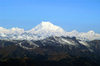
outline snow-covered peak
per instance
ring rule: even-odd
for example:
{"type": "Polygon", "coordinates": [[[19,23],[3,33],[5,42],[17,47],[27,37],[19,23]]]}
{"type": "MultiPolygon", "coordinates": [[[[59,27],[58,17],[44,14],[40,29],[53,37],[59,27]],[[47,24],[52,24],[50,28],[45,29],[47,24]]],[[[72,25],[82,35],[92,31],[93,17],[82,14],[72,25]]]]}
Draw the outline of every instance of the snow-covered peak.
{"type": "Polygon", "coordinates": [[[24,33],[24,29],[16,27],[12,28],[10,30],[11,33],[20,33],[18,34],[24,33]]]}
{"type": "Polygon", "coordinates": [[[100,39],[100,34],[96,33],[92,30],[90,31],[89,31],[85,33],[78,33],[80,34],[76,37],[79,37],[84,40],[84,39],[87,40],[93,40],[100,39]]]}
{"type": "Polygon", "coordinates": [[[40,25],[45,26],[52,26],[54,25],[50,22],[46,22],[42,21],[40,25]]]}
{"type": "Polygon", "coordinates": [[[96,33],[92,30],[87,32],[79,32],[75,30],[74,30],[70,32],[65,33],[67,34],[65,35],[72,37],[76,37],[78,39],[85,41],[89,40],[93,40],[100,39],[100,34],[96,33]]]}
{"type": "Polygon", "coordinates": [[[10,31],[8,29],[1,27],[0,28],[0,33],[8,33],[10,31]]]}
{"type": "Polygon", "coordinates": [[[10,34],[15,33],[13,34],[18,33],[20,34],[24,32],[24,29],[18,28],[17,27],[15,28],[8,29],[1,27],[0,28],[0,33],[10,34]]]}
{"type": "Polygon", "coordinates": [[[41,23],[31,30],[28,32],[34,33],[40,35],[47,36],[58,35],[56,36],[64,34],[65,32],[61,27],[51,24],[53,23],[47,22],[41,22],[41,23]]]}
{"type": "Polygon", "coordinates": [[[61,27],[51,24],[53,23],[47,22],[42,22],[34,28],[33,29],[33,30],[37,31],[41,30],[40,31],[42,30],[47,31],[51,30],[49,31],[64,31],[61,27]]]}
{"type": "Polygon", "coordinates": [[[87,34],[90,34],[94,35],[96,33],[92,30],[91,30],[87,32],[89,33],[87,34]]]}

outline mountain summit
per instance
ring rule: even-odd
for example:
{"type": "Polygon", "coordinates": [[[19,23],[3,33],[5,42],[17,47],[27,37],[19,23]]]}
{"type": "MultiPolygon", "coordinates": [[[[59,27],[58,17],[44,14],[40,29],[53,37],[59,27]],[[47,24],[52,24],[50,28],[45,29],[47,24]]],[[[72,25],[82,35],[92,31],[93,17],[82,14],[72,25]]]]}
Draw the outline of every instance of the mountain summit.
{"type": "Polygon", "coordinates": [[[53,24],[49,22],[43,22],[45,21],[42,22],[34,28],[31,30],[29,31],[32,33],[33,33],[44,36],[49,36],[53,35],[56,36],[60,36],[65,34],[65,32],[61,27],[54,25],[53,24]]]}

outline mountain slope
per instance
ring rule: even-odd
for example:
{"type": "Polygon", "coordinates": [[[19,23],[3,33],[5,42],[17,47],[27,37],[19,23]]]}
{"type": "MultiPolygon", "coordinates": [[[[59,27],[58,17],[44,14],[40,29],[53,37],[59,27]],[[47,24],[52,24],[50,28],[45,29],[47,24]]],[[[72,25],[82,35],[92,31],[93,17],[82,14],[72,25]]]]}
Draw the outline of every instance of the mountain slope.
{"type": "Polygon", "coordinates": [[[9,40],[11,41],[5,40],[0,40],[0,65],[2,66],[1,63],[6,64],[15,64],[13,65],[20,64],[18,65],[24,64],[28,64],[26,65],[22,65],[25,66],[29,66],[30,64],[34,64],[31,66],[35,65],[33,66],[55,66],[55,65],[59,66],[63,65],[62,66],[70,65],[68,66],[81,66],[79,65],[88,66],[100,66],[99,61],[100,61],[99,57],[100,59],[100,40],[88,41],[82,41],[78,40],[74,37],[70,38],[71,37],[48,37],[48,38],[40,40],[35,40],[37,41],[31,40],[32,41],[26,40],[9,40]],[[21,46],[20,44],[21,42],[21,46]]]}

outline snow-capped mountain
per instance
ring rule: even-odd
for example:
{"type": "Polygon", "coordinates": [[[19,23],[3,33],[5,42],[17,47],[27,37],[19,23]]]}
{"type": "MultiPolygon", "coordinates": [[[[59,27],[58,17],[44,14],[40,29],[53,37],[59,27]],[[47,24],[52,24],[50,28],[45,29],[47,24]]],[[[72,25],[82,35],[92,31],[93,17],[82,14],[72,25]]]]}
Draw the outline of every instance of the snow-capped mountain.
{"type": "Polygon", "coordinates": [[[60,36],[65,35],[66,32],[60,27],[52,24],[53,23],[47,22],[41,22],[41,23],[31,30],[28,32],[31,33],[36,34],[40,36],[46,36],[44,37],[51,36],[60,36]]]}
{"type": "MultiPolygon", "coordinates": [[[[52,60],[49,60],[53,57],[53,62],[54,60],[61,61],[63,59],[65,60],[62,62],[66,62],[65,58],[66,59],[67,57],[69,62],[70,59],[69,58],[73,58],[75,55],[75,60],[80,57],[82,58],[83,56],[82,63],[84,58],[88,59],[87,58],[93,61],[94,63],[98,61],[98,58],[100,58],[100,39],[100,34],[95,33],[94,31],[90,31],[86,33],[81,32],[81,33],[75,30],[74,30],[70,32],[66,32],[65,30],[58,26],[51,24],[53,23],[47,22],[43,22],[41,23],[32,29],[30,30],[25,31],[24,29],[20,28],[14,28],[8,29],[1,27],[0,28],[0,61],[9,60],[9,58],[16,58],[14,59],[25,58],[23,59],[27,60],[27,58],[32,59],[33,62],[34,58],[37,62],[39,60],[44,61],[42,60],[46,59],[46,61],[52,61],[52,60]],[[95,40],[98,39],[99,39],[99,40],[95,40]]],[[[86,60],[83,61],[87,62],[86,60]]],[[[79,59],[78,63],[80,61],[79,59]]],[[[70,63],[72,63],[71,61],[70,63]]],[[[86,66],[85,64],[84,66],[86,66]]],[[[73,62],[73,59],[72,60],[73,62]]]]}
{"type": "Polygon", "coordinates": [[[77,39],[84,40],[91,40],[100,39],[100,34],[95,33],[94,31],[90,31],[86,33],[76,31],[76,30],[71,31],[73,32],[66,32],[65,30],[58,26],[51,24],[53,23],[47,22],[41,22],[41,23],[32,29],[30,30],[25,31],[24,29],[20,28],[14,28],[8,29],[1,27],[0,28],[0,39],[5,39],[9,40],[7,39],[12,40],[37,40],[44,39],[51,36],[65,36],[66,37],[67,36],[72,37],[76,37],[77,39]]]}

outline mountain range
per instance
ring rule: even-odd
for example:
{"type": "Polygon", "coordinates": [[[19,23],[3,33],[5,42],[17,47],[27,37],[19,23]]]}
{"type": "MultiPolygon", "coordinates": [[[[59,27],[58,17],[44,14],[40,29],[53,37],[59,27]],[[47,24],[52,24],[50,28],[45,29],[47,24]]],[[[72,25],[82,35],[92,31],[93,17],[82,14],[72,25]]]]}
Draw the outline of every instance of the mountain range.
{"type": "Polygon", "coordinates": [[[14,28],[8,29],[0,27],[0,66],[9,66],[7,65],[14,66],[100,66],[100,34],[93,32],[95,31],[90,31],[86,33],[76,31],[76,30],[71,31],[73,32],[68,32],[61,28],[61,27],[51,24],[53,23],[47,22],[42,22],[42,23],[38,25],[34,28],[30,30],[25,31],[24,29],[18,28],[14,28]]]}
{"type": "Polygon", "coordinates": [[[86,40],[91,40],[100,39],[100,34],[96,33],[92,30],[90,30],[90,31],[85,33],[83,32],[79,32],[75,30],[71,31],[73,32],[68,32],[61,28],[61,27],[51,24],[53,23],[47,22],[41,22],[40,24],[30,30],[26,30],[25,32],[25,30],[21,28],[16,28],[18,27],[14,28],[8,29],[1,27],[0,28],[0,39],[5,39],[9,40],[7,39],[12,40],[37,40],[44,39],[51,36],[65,36],[66,37],[67,36],[72,37],[76,37],[78,39],[88,41],[86,40]]]}

